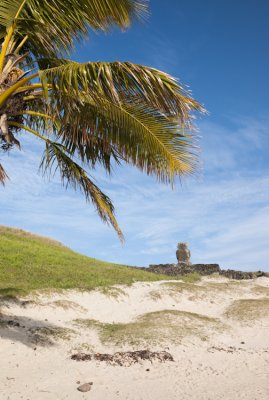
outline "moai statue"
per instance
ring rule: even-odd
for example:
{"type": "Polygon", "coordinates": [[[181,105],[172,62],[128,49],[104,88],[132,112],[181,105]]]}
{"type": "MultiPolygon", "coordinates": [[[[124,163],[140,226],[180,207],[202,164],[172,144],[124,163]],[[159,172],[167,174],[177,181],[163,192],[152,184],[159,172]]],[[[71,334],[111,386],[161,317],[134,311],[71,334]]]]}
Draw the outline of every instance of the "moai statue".
{"type": "Polygon", "coordinates": [[[182,264],[191,265],[190,259],[191,255],[190,251],[188,248],[188,247],[187,243],[178,243],[177,248],[176,255],[178,262],[178,264],[182,264]]]}

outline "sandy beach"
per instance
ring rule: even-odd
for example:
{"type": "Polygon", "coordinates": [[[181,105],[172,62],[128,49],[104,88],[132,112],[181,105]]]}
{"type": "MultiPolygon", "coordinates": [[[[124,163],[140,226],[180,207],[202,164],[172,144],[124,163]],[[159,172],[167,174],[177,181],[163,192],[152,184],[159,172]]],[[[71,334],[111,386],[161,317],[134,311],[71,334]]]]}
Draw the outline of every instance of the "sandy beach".
{"type": "Polygon", "coordinates": [[[193,283],[169,281],[135,283],[131,286],[119,286],[88,292],[69,291],[40,293],[18,300],[1,300],[0,345],[0,400],[45,400],[82,399],[101,400],[106,399],[153,400],[201,400],[234,399],[264,400],[269,398],[269,279],[265,278],[239,282],[216,276],[193,283]],[[146,350],[170,353],[175,361],[143,361],[129,365],[112,365],[104,361],[78,361],[70,359],[73,354],[115,353],[121,351],[146,350]],[[93,383],[89,392],[84,393],[77,390],[78,386],[88,382],[93,383]]]}

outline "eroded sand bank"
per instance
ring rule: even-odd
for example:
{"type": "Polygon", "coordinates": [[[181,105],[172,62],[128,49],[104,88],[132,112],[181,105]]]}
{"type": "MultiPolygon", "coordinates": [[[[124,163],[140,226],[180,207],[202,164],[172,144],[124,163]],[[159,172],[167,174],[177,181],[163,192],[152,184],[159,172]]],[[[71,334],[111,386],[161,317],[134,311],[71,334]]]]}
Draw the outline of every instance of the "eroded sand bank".
{"type": "Polygon", "coordinates": [[[129,287],[121,286],[90,292],[67,291],[34,295],[15,301],[0,301],[0,399],[23,400],[89,399],[94,400],[114,399],[143,400],[169,399],[174,400],[215,400],[219,399],[232,400],[238,399],[261,400],[269,399],[269,278],[239,282],[217,277],[203,279],[195,284],[171,281],[147,283],[135,283],[129,287]],[[167,351],[174,357],[174,362],[145,361],[128,366],[115,366],[99,361],[71,361],[71,355],[77,353],[106,353],[113,354],[118,351],[143,350],[167,351]],[[78,383],[93,382],[91,391],[86,393],[77,392],[78,383]]]}

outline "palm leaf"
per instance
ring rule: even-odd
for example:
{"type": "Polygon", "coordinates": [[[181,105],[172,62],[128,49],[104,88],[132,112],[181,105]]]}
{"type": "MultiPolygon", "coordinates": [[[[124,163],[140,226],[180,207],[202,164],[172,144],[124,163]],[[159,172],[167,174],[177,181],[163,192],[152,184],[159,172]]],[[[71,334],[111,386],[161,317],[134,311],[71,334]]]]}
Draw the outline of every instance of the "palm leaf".
{"type": "Polygon", "coordinates": [[[19,12],[23,7],[26,3],[26,0],[16,0],[12,1],[8,0],[1,0],[0,9],[0,27],[5,29],[6,30],[13,24],[16,17],[19,12]]]}
{"type": "Polygon", "coordinates": [[[68,51],[72,48],[73,42],[87,34],[88,28],[106,30],[115,24],[121,28],[126,28],[130,23],[132,18],[142,18],[145,14],[147,10],[147,6],[146,1],[142,0],[38,0],[1,0],[0,9],[0,31],[3,27],[7,29],[11,26],[18,11],[22,8],[16,20],[16,30],[20,36],[28,35],[28,41],[27,45],[30,50],[35,56],[43,55],[56,55],[60,51],[68,51]]]}
{"type": "Polygon", "coordinates": [[[40,167],[45,174],[46,170],[50,175],[53,168],[59,171],[62,182],[66,187],[70,185],[75,189],[79,188],[84,194],[87,200],[91,200],[95,207],[99,215],[103,221],[111,224],[117,232],[122,241],[123,239],[123,235],[118,225],[114,215],[114,208],[109,197],[104,194],[92,181],[87,175],[85,170],[74,161],[73,161],[65,147],[58,143],[47,141],[46,148],[40,167]]]}
{"type": "Polygon", "coordinates": [[[5,184],[5,182],[8,178],[9,180],[9,178],[4,169],[2,165],[0,163],[0,184],[1,182],[4,186],[5,184]]]}
{"type": "MultiPolygon", "coordinates": [[[[74,42],[84,37],[90,29],[106,30],[115,25],[125,29],[132,19],[145,17],[147,6],[147,0],[0,0],[0,44],[2,48],[0,55],[0,68],[3,80],[8,79],[9,86],[2,88],[1,101],[7,114],[10,133],[15,135],[19,129],[23,129],[46,141],[46,150],[40,166],[46,172],[59,171],[62,183],[80,189],[88,200],[94,204],[102,220],[112,225],[122,239],[122,234],[118,226],[111,201],[96,185],[89,177],[82,165],[92,169],[99,163],[109,172],[115,162],[119,163],[123,160],[133,165],[165,182],[173,182],[175,177],[193,173],[198,166],[195,138],[191,133],[193,113],[204,111],[202,106],[194,99],[184,85],[166,73],[146,66],[123,62],[91,62],[82,64],[59,58],[61,54],[71,51],[74,42]],[[23,79],[29,68],[40,70],[23,79]],[[79,159],[81,165],[73,160],[79,159]],[[42,82],[37,82],[38,76],[42,82]]],[[[4,183],[7,175],[0,164],[0,182],[4,183]]]]}
{"type": "Polygon", "coordinates": [[[159,180],[166,182],[173,182],[175,177],[185,174],[191,174],[198,169],[197,151],[194,136],[183,132],[176,119],[172,117],[168,118],[155,109],[147,107],[142,103],[127,103],[120,105],[105,100],[94,103],[89,99],[88,103],[84,97],[84,103],[75,107],[73,102],[68,96],[64,104],[62,99],[59,115],[63,115],[59,134],[64,145],[73,153],[77,152],[82,159],[92,163],[93,158],[92,151],[92,143],[94,138],[102,139],[100,144],[109,149],[115,149],[121,158],[149,174],[156,175],[159,180]]]}
{"type": "Polygon", "coordinates": [[[191,113],[195,110],[200,111],[204,111],[201,105],[191,97],[189,92],[176,79],[165,73],[156,69],[126,62],[97,62],[81,63],[65,60],[57,60],[58,66],[40,72],[41,79],[45,79],[54,86],[55,91],[74,93],[77,96],[90,94],[96,102],[101,97],[113,102],[119,103],[129,101],[138,101],[139,99],[150,106],[158,109],[162,112],[171,115],[178,116],[182,124],[186,126],[191,126],[191,113]]]}
{"type": "Polygon", "coordinates": [[[41,102],[37,104],[33,103],[30,110],[22,111],[14,115],[9,124],[12,124],[13,119],[22,114],[26,126],[38,132],[42,135],[48,138],[53,137],[57,139],[60,138],[70,154],[76,154],[82,162],[87,164],[92,170],[97,163],[102,165],[108,173],[111,173],[112,165],[115,163],[120,164],[122,158],[117,149],[113,144],[108,142],[105,137],[100,137],[92,130],[93,126],[89,120],[96,122],[95,117],[95,109],[90,110],[87,106],[87,116],[84,108],[79,104],[75,105],[67,96],[64,106],[62,102],[59,113],[55,112],[57,106],[52,103],[52,97],[47,99],[49,103],[47,109],[45,104],[41,102]],[[84,123],[82,115],[85,115],[88,123],[84,123]]]}
{"type": "Polygon", "coordinates": [[[4,27],[0,27],[0,44],[4,38],[4,37],[6,33],[6,29],[5,31],[4,27]]]}

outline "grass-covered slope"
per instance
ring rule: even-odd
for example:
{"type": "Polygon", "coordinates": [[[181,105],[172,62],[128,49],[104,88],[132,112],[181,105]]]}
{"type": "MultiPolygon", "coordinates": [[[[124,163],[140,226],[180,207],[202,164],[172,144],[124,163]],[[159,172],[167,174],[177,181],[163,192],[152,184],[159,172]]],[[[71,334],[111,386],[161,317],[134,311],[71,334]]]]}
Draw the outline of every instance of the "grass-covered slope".
{"type": "Polygon", "coordinates": [[[11,295],[27,293],[31,290],[40,289],[54,289],[75,288],[92,289],[99,286],[109,286],[115,284],[129,284],[135,281],[151,281],[165,279],[165,276],[152,274],[147,272],[137,270],[121,265],[113,264],[101,261],[78,254],[68,248],[64,247],[61,243],[20,230],[0,226],[0,295],[11,295]]]}

